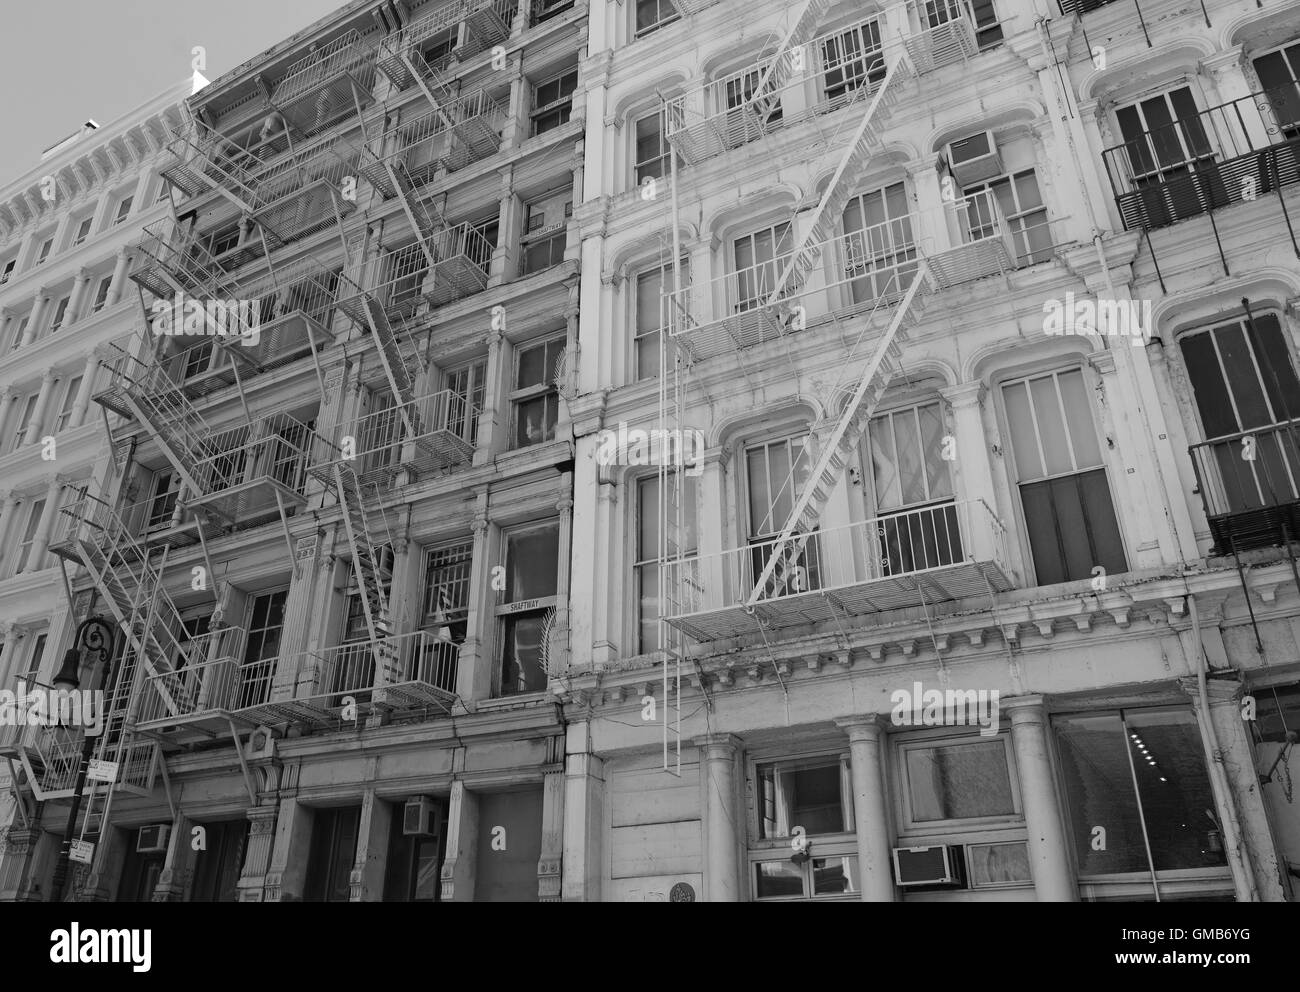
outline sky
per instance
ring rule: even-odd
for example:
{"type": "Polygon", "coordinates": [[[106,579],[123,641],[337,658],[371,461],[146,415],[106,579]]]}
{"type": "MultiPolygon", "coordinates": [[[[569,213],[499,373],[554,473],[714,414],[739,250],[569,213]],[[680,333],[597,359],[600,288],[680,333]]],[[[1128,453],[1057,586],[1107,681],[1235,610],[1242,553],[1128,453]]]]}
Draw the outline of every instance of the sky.
{"type": "Polygon", "coordinates": [[[345,0],[50,0],[39,4],[0,0],[0,169],[0,186],[26,172],[38,162],[42,150],[73,133],[89,118],[105,125],[192,75],[193,47],[203,46],[206,58],[205,78],[212,80],[345,4],[345,0]]]}

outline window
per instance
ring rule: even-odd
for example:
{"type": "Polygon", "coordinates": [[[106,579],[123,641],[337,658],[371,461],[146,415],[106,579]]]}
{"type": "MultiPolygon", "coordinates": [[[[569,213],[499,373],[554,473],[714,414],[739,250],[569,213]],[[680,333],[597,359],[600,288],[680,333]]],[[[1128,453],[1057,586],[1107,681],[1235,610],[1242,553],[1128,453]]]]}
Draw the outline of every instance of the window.
{"type": "MultiPolygon", "coordinates": [[[[991,190],[1006,221],[1016,247],[1018,265],[1034,264],[1051,258],[1052,241],[1046,208],[1042,200],[1034,169],[1029,169],[1009,177],[1003,177],[965,189],[963,195],[968,197],[991,190]]],[[[986,200],[978,199],[969,203],[967,221],[970,226],[972,239],[991,237],[996,234],[995,222],[986,200]]]]}
{"type": "MultiPolygon", "coordinates": [[[[46,499],[42,498],[31,502],[23,538],[19,546],[14,575],[23,572],[28,565],[30,553],[39,527],[46,503],[46,499]]],[[[37,562],[30,562],[34,568],[39,566],[37,562]]]]}
{"type": "Polygon", "coordinates": [[[7,283],[16,266],[16,258],[11,258],[0,266],[0,285],[7,283]]]}
{"type": "Polygon", "coordinates": [[[860,87],[867,80],[873,85],[882,81],[886,73],[881,44],[879,22],[873,20],[837,34],[821,42],[820,47],[823,68],[822,85],[824,98],[828,101],[836,101],[860,87]]]}
{"type": "Polygon", "coordinates": [[[1036,376],[1005,384],[1002,389],[1025,522],[1038,584],[1043,585],[1089,578],[1098,565],[1111,574],[1127,571],[1126,561],[1082,371],[1077,369],[1036,376]]]}
{"type": "Polygon", "coordinates": [[[635,11],[636,19],[635,34],[638,38],[679,19],[679,13],[671,0],[636,0],[635,11]]]}
{"type": "Polygon", "coordinates": [[[183,362],[181,370],[181,382],[188,382],[205,374],[211,368],[215,347],[212,339],[207,339],[183,352],[183,362]]]}
{"type": "Polygon", "coordinates": [[[1017,794],[1011,775],[1007,736],[989,739],[956,741],[949,739],[901,746],[902,770],[906,780],[907,820],[910,826],[924,825],[928,829],[941,822],[1001,819],[1019,816],[1017,794]]]}
{"type": "Polygon", "coordinates": [[[511,394],[511,402],[514,408],[514,447],[523,447],[553,439],[558,413],[558,392],[555,382],[556,364],[565,347],[565,338],[559,337],[531,345],[520,346],[516,355],[514,388],[511,394]]]}
{"type": "Polygon", "coordinates": [[[53,241],[53,236],[43,242],[39,251],[35,264],[39,266],[47,260],[51,252],[53,241]]]}
{"type": "Polygon", "coordinates": [[[472,234],[467,236],[466,254],[472,262],[478,265],[485,275],[490,275],[493,254],[498,246],[499,230],[499,215],[493,215],[491,218],[471,225],[472,234]]]}
{"type": "Polygon", "coordinates": [[[48,633],[41,633],[36,638],[28,665],[28,671],[35,677],[28,681],[34,681],[39,678],[44,654],[48,639],[48,633]]]}
{"type": "MultiPolygon", "coordinates": [[[[666,110],[661,106],[657,111],[636,120],[634,126],[635,142],[634,153],[635,183],[639,186],[648,179],[662,179],[670,175],[671,167],[669,157],[671,150],[666,134],[666,110]]],[[[683,163],[679,156],[678,161],[679,168],[683,163]]]]}
{"type": "Polygon", "coordinates": [[[30,321],[30,313],[20,320],[10,346],[10,351],[17,351],[22,344],[22,340],[30,321]]]}
{"type": "Polygon", "coordinates": [[[68,426],[82,381],[82,376],[76,376],[67,380],[58,412],[56,418],[53,431],[56,435],[68,426]]]}
{"type": "Polygon", "coordinates": [[[56,333],[62,326],[64,322],[71,297],[64,296],[58,303],[52,317],[50,327],[50,334],[56,333]]]}
{"type": "MultiPolygon", "coordinates": [[[[638,653],[650,653],[660,648],[659,604],[660,518],[660,477],[655,475],[639,480],[637,484],[637,543],[634,568],[638,609],[638,653]]],[[[693,555],[698,549],[696,514],[697,489],[695,477],[683,475],[684,485],[681,492],[682,526],[677,542],[683,556],[693,555]]],[[[670,503],[669,512],[675,514],[669,528],[676,527],[676,514],[670,503]]]]}
{"type": "Polygon", "coordinates": [[[1199,215],[1211,207],[1227,203],[1227,194],[1216,171],[1208,168],[1215,156],[1190,87],[1181,87],[1117,109],[1116,116],[1123,141],[1124,166],[1129,171],[1133,187],[1140,191],[1140,206],[1147,226],[1159,226],[1199,215]]]}
{"type": "Polygon", "coordinates": [[[114,222],[114,226],[120,224],[129,216],[133,202],[133,195],[128,195],[119,202],[114,222]]]}
{"type": "Polygon", "coordinates": [[[462,643],[466,635],[466,621],[468,616],[473,543],[467,541],[428,550],[426,554],[423,602],[422,627],[438,631],[446,629],[448,639],[462,643]]]}
{"type": "Polygon", "coordinates": [[[575,0],[533,0],[533,24],[539,24],[572,8],[575,0]]]}
{"type": "Polygon", "coordinates": [[[402,449],[404,445],[404,428],[396,399],[388,389],[376,389],[370,392],[369,412],[357,422],[357,451],[364,459],[360,470],[366,475],[395,466],[400,462],[402,449]]]}
{"type": "Polygon", "coordinates": [[[1300,43],[1294,43],[1280,50],[1259,56],[1254,59],[1254,67],[1262,88],[1267,96],[1277,122],[1282,126],[1285,136],[1288,140],[1296,137],[1296,125],[1300,120],[1300,75],[1300,43]]]}
{"type": "Polygon", "coordinates": [[[573,95],[577,85],[577,70],[576,66],[538,84],[534,87],[532,119],[534,136],[562,126],[570,120],[573,95]]]}
{"type": "Polygon", "coordinates": [[[505,535],[506,586],[503,605],[497,608],[501,641],[501,673],[500,692],[501,696],[542,691],[546,686],[545,653],[550,649],[547,641],[559,601],[557,594],[557,570],[560,551],[558,522],[549,522],[541,525],[514,530],[505,535]]]}
{"type": "Polygon", "coordinates": [[[900,183],[858,195],[848,202],[842,217],[845,240],[845,276],[849,281],[854,303],[871,303],[882,297],[890,297],[907,291],[917,270],[917,251],[909,202],[904,184],[900,183]]]}
{"type": "Polygon", "coordinates": [[[928,27],[932,29],[943,25],[963,16],[967,17],[974,27],[977,41],[981,50],[997,44],[1002,40],[1002,30],[998,22],[992,0],[925,0],[925,16],[928,27]]]}
{"type": "Polygon", "coordinates": [[[194,881],[189,902],[238,902],[238,881],[242,868],[244,851],[250,825],[248,820],[235,820],[204,824],[206,835],[206,847],[195,856],[194,881]]]}
{"type": "Polygon", "coordinates": [[[25,400],[15,404],[14,409],[20,412],[12,432],[9,450],[14,451],[22,445],[35,410],[38,394],[28,395],[25,400]]]}
{"type": "MultiPolygon", "coordinates": [[[[747,446],[744,452],[748,499],[749,563],[753,571],[749,579],[756,584],[775,548],[774,540],[784,528],[796,501],[811,476],[814,460],[807,434],[747,446]]],[[[820,588],[820,559],[816,536],[806,535],[795,540],[803,545],[788,564],[770,576],[762,594],[767,597],[806,592],[820,588]]]]}
{"type": "Polygon", "coordinates": [[[244,660],[241,669],[237,708],[259,705],[268,699],[283,630],[287,589],[253,596],[249,614],[244,660]]]}
{"type": "MultiPolygon", "coordinates": [[[[669,307],[673,305],[674,274],[670,263],[638,274],[635,284],[635,306],[634,339],[635,374],[638,381],[659,376],[661,363],[660,330],[668,324],[669,307]]],[[[690,283],[686,259],[682,259],[680,267],[681,288],[684,294],[690,283]]]]}
{"type": "Polygon", "coordinates": [[[361,810],[358,806],[335,809],[316,809],[313,814],[311,839],[303,898],[307,902],[346,902],[350,900],[350,877],[357,850],[361,810]]]}
{"type": "Polygon", "coordinates": [[[116,899],[120,902],[151,902],[165,862],[165,852],[137,853],[138,830],[127,830],[126,850],[116,899]]]}
{"type": "Polygon", "coordinates": [[[239,226],[236,224],[212,233],[210,237],[210,252],[214,257],[218,257],[232,250],[238,246],[240,238],[239,226]]]}
{"type": "Polygon", "coordinates": [[[782,223],[735,239],[733,243],[733,258],[736,274],[737,298],[734,304],[737,312],[743,312],[765,304],[775,288],[780,275],[780,265],[788,259],[794,247],[790,222],[782,223]]]}
{"type": "Polygon", "coordinates": [[[572,214],[571,191],[565,190],[525,206],[525,234],[520,238],[522,251],[521,274],[528,275],[562,263],[567,244],[567,220],[572,214]]]}
{"type": "Polygon", "coordinates": [[[146,528],[150,531],[170,528],[173,523],[180,486],[179,476],[170,469],[163,469],[155,473],[151,489],[146,528]]]}
{"type": "Polygon", "coordinates": [[[1053,720],[1068,811],[1067,820],[1081,876],[1222,867],[1226,865],[1223,836],[1204,760],[1204,751],[1194,715],[1186,709],[1154,708],[1055,716],[1053,720]],[[1099,825],[1105,832],[1105,845],[1095,842],[1099,825]]]}
{"type": "Polygon", "coordinates": [[[850,769],[846,756],[826,756],[755,764],[754,775],[755,821],[751,828],[750,861],[755,899],[810,898],[856,895],[859,890],[850,769]],[[800,865],[791,860],[791,838],[801,833],[806,840],[805,851],[812,857],[800,865]]]}
{"type": "Polygon", "coordinates": [[[425,255],[418,245],[413,244],[394,251],[389,254],[389,276],[392,288],[388,305],[392,308],[408,307],[413,308],[418,303],[428,265],[425,255]]]}
{"type": "Polygon", "coordinates": [[[384,891],[384,902],[440,902],[440,870],[445,851],[448,819],[445,805],[440,803],[431,817],[430,834],[426,836],[407,835],[403,833],[403,804],[395,803],[392,812],[384,891]]]}
{"type": "MultiPolygon", "coordinates": [[[[200,667],[210,659],[204,653],[214,645],[206,637],[211,631],[212,613],[207,613],[182,619],[179,632],[176,637],[177,647],[173,661],[173,667],[178,671],[190,669],[190,681],[182,682],[188,690],[195,692],[202,691],[201,681],[208,673],[200,667]]],[[[224,673],[212,675],[224,679],[224,673]]]]}
{"type": "MultiPolygon", "coordinates": [[[[1257,719],[1250,722],[1253,738],[1258,744],[1270,743],[1283,744],[1287,742],[1287,734],[1292,731],[1300,731],[1300,685],[1289,685],[1255,689],[1250,693],[1257,701],[1257,719]]],[[[1270,748],[1268,753],[1270,760],[1276,752],[1270,748]]]]}
{"type": "Polygon", "coordinates": [[[107,275],[102,278],[98,284],[94,299],[92,306],[92,312],[98,312],[104,308],[107,302],[113,279],[112,275],[107,275]]]}
{"type": "MultiPolygon", "coordinates": [[[[756,113],[760,116],[762,124],[774,124],[780,121],[783,115],[779,94],[774,90],[775,83],[770,77],[765,85],[767,89],[761,99],[756,96],[759,83],[765,71],[765,66],[751,68],[720,80],[729,123],[739,123],[746,114],[756,113]]],[[[744,135],[730,140],[729,147],[752,139],[749,126],[745,125],[739,128],[744,135]]]]}
{"type": "Polygon", "coordinates": [[[71,243],[70,247],[76,247],[84,243],[88,236],[93,222],[93,217],[87,217],[81,221],[76,234],[71,243]]]}
{"type": "Polygon", "coordinates": [[[487,360],[478,360],[462,367],[446,372],[446,388],[454,394],[456,401],[452,403],[448,426],[455,434],[473,445],[477,444],[479,420],[485,404],[487,360]]]}
{"type": "Polygon", "coordinates": [[[1240,320],[1182,336],[1179,342],[1200,419],[1202,436],[1210,443],[1194,449],[1201,485],[1208,490],[1207,505],[1221,512],[1235,512],[1288,502],[1300,497],[1300,435],[1293,422],[1300,414],[1300,386],[1277,314],[1265,313],[1252,320],[1240,320]]]}
{"type": "Polygon", "coordinates": [[[880,575],[904,574],[958,563],[964,559],[961,534],[954,502],[950,463],[942,458],[944,429],[940,402],[936,401],[872,417],[868,430],[876,511],[880,516],[875,529],[879,540],[880,575]]]}
{"type": "Polygon", "coordinates": [[[459,31],[458,24],[437,32],[421,45],[419,54],[434,73],[440,72],[449,64],[453,51],[457,46],[459,31]]]}

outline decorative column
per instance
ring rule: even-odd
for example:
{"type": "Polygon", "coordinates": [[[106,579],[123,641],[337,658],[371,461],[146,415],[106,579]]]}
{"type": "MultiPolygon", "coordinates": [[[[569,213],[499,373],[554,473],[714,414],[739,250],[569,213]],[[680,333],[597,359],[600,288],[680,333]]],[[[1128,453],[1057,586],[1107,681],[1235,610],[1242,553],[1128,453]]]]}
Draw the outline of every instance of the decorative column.
{"type": "Polygon", "coordinates": [[[11,549],[16,548],[17,542],[9,540],[8,533],[12,528],[15,515],[15,507],[18,502],[18,496],[12,489],[0,492],[0,536],[0,577],[5,574],[4,562],[11,549]]]}
{"type": "Polygon", "coordinates": [[[41,893],[34,888],[33,879],[36,873],[33,869],[35,862],[34,855],[43,832],[34,824],[29,828],[22,828],[19,813],[14,809],[14,822],[0,829],[0,903],[40,901],[41,893]]]}
{"type": "Polygon", "coordinates": [[[744,821],[737,793],[735,768],[739,740],[730,734],[716,734],[697,738],[694,744],[703,751],[700,772],[705,778],[706,804],[704,822],[706,853],[704,886],[706,902],[740,902],[742,886],[738,831],[744,821]]]}
{"type": "Polygon", "coordinates": [[[0,389],[0,454],[4,454],[11,450],[9,440],[21,424],[11,423],[11,416],[18,407],[20,396],[14,387],[9,384],[0,389]]]}
{"type": "Polygon", "coordinates": [[[1027,834],[1027,849],[1037,900],[1044,902],[1072,902],[1078,900],[1078,891],[1069,856],[1062,809],[1058,800],[1055,779],[1049,758],[1048,727],[1044,696],[1029,695],[1003,700],[1000,705],[1001,711],[1010,712],[1012,744],[1014,748],[1027,834]]]}
{"type": "Polygon", "coordinates": [[[991,443],[986,434],[983,408],[987,390],[979,380],[941,389],[940,393],[951,409],[953,422],[954,489],[963,500],[969,501],[967,512],[962,515],[962,523],[967,524],[969,532],[962,535],[964,546],[980,561],[1005,560],[1006,548],[995,549],[995,529],[988,517],[998,517],[998,505],[989,456],[991,443]],[[986,513],[978,500],[988,507],[986,513]]]}
{"type": "Polygon", "coordinates": [[[24,445],[34,444],[39,438],[45,415],[46,410],[56,375],[56,370],[52,367],[46,369],[42,377],[42,382],[33,411],[24,436],[24,445]]]}
{"type": "Polygon", "coordinates": [[[519,227],[517,219],[520,212],[513,188],[513,166],[507,166],[499,170],[502,180],[502,191],[499,202],[497,246],[492,256],[487,287],[492,288],[509,280],[513,274],[519,227]]]}
{"type": "MultiPolygon", "coordinates": [[[[350,902],[378,902],[383,900],[389,838],[393,811],[392,804],[380,800],[373,789],[367,789],[363,796],[358,833],[359,839],[353,868],[350,874],[350,902]]],[[[373,781],[377,766],[377,759],[367,759],[367,781],[373,781]]]]}
{"type": "Polygon", "coordinates": [[[294,798],[281,799],[269,866],[265,876],[264,900],[268,902],[302,902],[307,878],[307,865],[314,814],[294,798]]]}
{"type": "Polygon", "coordinates": [[[539,902],[561,902],[561,882],[564,853],[566,782],[565,772],[560,770],[546,773],[543,778],[542,839],[538,870],[538,888],[539,902]]]}
{"type": "Polygon", "coordinates": [[[65,475],[55,474],[51,478],[45,498],[45,502],[28,558],[25,573],[40,571],[45,567],[44,561],[50,540],[55,518],[59,510],[61,489],[70,480],[65,475]]]}
{"type": "Polygon", "coordinates": [[[278,807],[274,804],[250,808],[246,814],[249,821],[249,831],[241,874],[238,882],[239,902],[263,902],[265,882],[271,859],[278,807]]]}
{"type": "MultiPolygon", "coordinates": [[[[1234,811],[1240,846],[1244,853],[1243,863],[1228,857],[1238,901],[1250,901],[1253,880],[1256,899],[1265,902],[1286,902],[1286,895],[1282,880],[1288,866],[1279,859],[1268,817],[1264,795],[1266,789],[1278,789],[1276,777],[1271,785],[1261,785],[1247,723],[1243,718],[1242,686],[1238,680],[1219,677],[1207,679],[1208,713],[1202,702],[1196,677],[1184,677],[1177,681],[1191,699],[1198,723],[1204,728],[1211,721],[1218,750],[1211,753],[1209,740],[1202,738],[1219,824],[1234,811]],[[1215,773],[1213,764],[1217,764],[1220,775],[1215,773]]],[[[1278,750],[1270,746],[1260,749],[1271,763],[1278,750]]]]}
{"type": "MultiPolygon", "coordinates": [[[[569,648],[569,613],[570,553],[572,541],[572,516],[573,500],[567,492],[556,505],[559,516],[559,559],[557,567],[557,577],[556,594],[558,598],[554,623],[551,633],[550,657],[553,670],[557,659],[563,659],[563,666],[566,670],[570,665],[569,648]]],[[[571,491],[573,475],[565,472],[563,479],[571,491]]]]}
{"type": "Polygon", "coordinates": [[[186,815],[179,812],[173,822],[165,861],[152,896],[153,902],[183,902],[193,872],[192,868],[194,861],[209,854],[206,848],[197,852],[193,848],[193,831],[196,824],[186,815]]]}
{"type": "Polygon", "coordinates": [[[46,287],[37,287],[34,302],[30,313],[28,322],[21,336],[21,346],[26,347],[35,339],[40,323],[43,318],[48,299],[45,295],[46,287]]]}
{"type": "Polygon", "coordinates": [[[888,793],[885,785],[884,752],[886,741],[884,718],[876,714],[861,714],[836,719],[836,723],[848,732],[850,741],[855,828],[857,836],[861,901],[878,902],[893,902],[898,898],[892,872],[892,848],[888,810],[888,793]]]}
{"type": "Polygon", "coordinates": [[[952,246],[952,241],[948,226],[950,206],[961,193],[952,185],[952,198],[945,200],[934,156],[926,155],[921,160],[909,164],[908,169],[912,182],[919,227],[916,236],[923,250],[938,253],[952,246]]]}
{"type": "Polygon", "coordinates": [[[121,299],[127,277],[127,271],[130,260],[128,250],[125,246],[120,248],[117,253],[115,266],[106,302],[106,307],[111,307],[121,299]]]}
{"type": "Polygon", "coordinates": [[[90,278],[90,273],[84,267],[77,270],[64,319],[65,326],[75,323],[80,318],[80,309],[82,298],[90,278]]]}
{"type": "Polygon", "coordinates": [[[493,323],[488,333],[488,351],[483,409],[479,419],[477,441],[472,464],[476,466],[491,464],[496,454],[505,449],[505,441],[509,433],[508,412],[502,409],[504,399],[508,392],[508,358],[510,354],[508,343],[504,338],[504,315],[501,321],[493,318],[493,323]]]}
{"type": "Polygon", "coordinates": [[[568,728],[568,742],[566,746],[565,807],[563,849],[562,897],[565,902],[600,902],[603,875],[604,803],[605,783],[602,758],[585,750],[588,738],[588,725],[584,723],[571,723],[568,728]]]}
{"type": "Polygon", "coordinates": [[[441,899],[445,902],[473,902],[474,895],[477,855],[478,799],[474,794],[466,788],[463,780],[457,779],[452,784],[449,805],[448,828],[445,857],[441,870],[441,899]]]}
{"type": "MultiPolygon", "coordinates": [[[[490,698],[492,667],[487,661],[482,634],[485,624],[492,624],[495,620],[494,608],[501,593],[492,587],[492,569],[495,564],[493,551],[500,530],[484,516],[477,516],[471,523],[473,538],[469,600],[466,623],[466,637],[460,649],[457,668],[457,694],[465,701],[490,698]]],[[[487,494],[479,494],[478,512],[486,514],[487,494]]]]}
{"type": "Polygon", "coordinates": [[[79,427],[84,423],[85,417],[95,385],[100,365],[101,355],[99,348],[87,359],[82,373],[81,380],[67,424],[68,429],[79,427]]]}

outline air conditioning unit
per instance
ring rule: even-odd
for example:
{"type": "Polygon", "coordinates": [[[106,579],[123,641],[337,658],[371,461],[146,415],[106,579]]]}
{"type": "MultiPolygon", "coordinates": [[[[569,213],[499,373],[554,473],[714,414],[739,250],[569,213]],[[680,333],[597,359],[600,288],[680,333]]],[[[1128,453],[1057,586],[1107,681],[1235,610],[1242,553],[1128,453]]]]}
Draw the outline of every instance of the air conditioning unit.
{"type": "Polygon", "coordinates": [[[950,143],[947,147],[947,155],[951,171],[958,184],[964,186],[984,181],[1002,174],[1003,166],[992,131],[983,131],[950,143]]]}
{"type": "Polygon", "coordinates": [[[406,801],[403,812],[403,834],[409,836],[426,836],[437,833],[439,826],[439,807],[435,801],[427,797],[417,797],[406,801]]]}
{"type": "Polygon", "coordinates": [[[948,845],[934,845],[925,847],[895,848],[893,854],[896,882],[901,887],[960,887],[964,884],[960,847],[948,845]]]}
{"type": "Polygon", "coordinates": [[[156,824],[138,828],[136,852],[142,854],[161,853],[166,851],[171,828],[170,824],[156,824]]]}

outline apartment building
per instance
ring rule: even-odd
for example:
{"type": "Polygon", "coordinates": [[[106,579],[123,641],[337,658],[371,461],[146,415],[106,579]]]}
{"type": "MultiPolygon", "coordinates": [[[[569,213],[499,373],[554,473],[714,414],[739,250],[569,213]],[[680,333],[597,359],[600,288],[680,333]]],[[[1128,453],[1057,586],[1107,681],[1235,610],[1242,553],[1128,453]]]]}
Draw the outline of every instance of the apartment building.
{"type": "MultiPolygon", "coordinates": [[[[139,300],[128,277],[132,245],[141,224],[159,219],[168,212],[166,186],[159,174],[168,133],[185,121],[185,100],[207,81],[196,74],[117,120],[100,125],[90,121],[34,159],[32,167],[0,189],[0,467],[5,486],[0,503],[0,689],[47,684],[89,603],[90,595],[74,594],[49,547],[61,531],[62,512],[101,486],[111,457],[104,441],[104,419],[91,397],[106,380],[100,365],[115,343],[129,338],[139,321],[139,300]]],[[[0,728],[6,762],[0,763],[0,900],[40,898],[38,883],[25,870],[32,859],[49,859],[60,839],[39,829],[30,804],[17,800],[24,776],[18,751],[36,729],[10,724],[0,728]]],[[[66,737],[47,742],[54,756],[68,758],[66,737]]]]}
{"type": "Polygon", "coordinates": [[[583,239],[578,396],[568,405],[576,439],[569,669],[554,681],[567,723],[563,898],[572,900],[693,901],[1290,900],[1300,865],[1300,825],[1289,772],[1299,715],[1296,539],[1298,243],[1295,236],[1300,6],[1247,2],[928,0],[876,3],[613,0],[592,4],[587,61],[587,194],[574,211],[583,239]]]}
{"type": "Polygon", "coordinates": [[[568,0],[367,0],[351,3],[213,82],[187,102],[184,119],[169,122],[160,168],[168,205],[137,226],[130,248],[134,335],[99,358],[103,478],[67,505],[49,546],[117,632],[108,731],[93,751],[116,778],[87,791],[77,823],[78,857],[64,892],[53,885],[82,739],[64,728],[38,728],[4,752],[17,769],[17,817],[43,843],[12,856],[22,898],[231,901],[559,899],[564,731],[546,680],[568,651],[573,452],[566,403],[576,376],[579,264],[573,205],[582,199],[585,114],[577,71],[586,36],[586,5],[568,0]]]}

